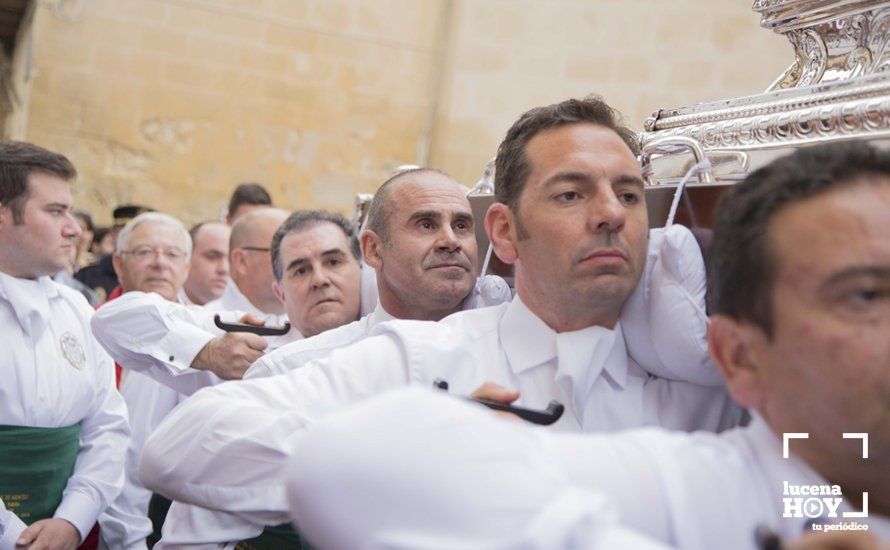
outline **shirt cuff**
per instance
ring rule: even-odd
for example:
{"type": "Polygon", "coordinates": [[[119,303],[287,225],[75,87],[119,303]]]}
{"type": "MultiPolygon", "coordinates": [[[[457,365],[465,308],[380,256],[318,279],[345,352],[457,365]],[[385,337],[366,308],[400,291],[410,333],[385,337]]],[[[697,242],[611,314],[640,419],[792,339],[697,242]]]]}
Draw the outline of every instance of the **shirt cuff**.
{"type": "Polygon", "coordinates": [[[190,367],[193,360],[209,341],[216,336],[203,329],[187,323],[179,323],[175,330],[170,330],[166,336],[155,346],[151,354],[156,359],[166,365],[171,374],[176,375],[196,371],[190,367]]]}
{"type": "Polygon", "coordinates": [[[83,541],[97,521],[98,515],[97,503],[91,498],[85,494],[78,492],[71,492],[64,496],[62,501],[55,511],[53,518],[58,519],[63,519],[73,524],[80,534],[80,541],[83,541]]]}
{"type": "Polygon", "coordinates": [[[0,515],[4,516],[2,520],[3,526],[2,536],[0,536],[0,550],[13,550],[15,547],[15,543],[18,539],[23,531],[27,528],[26,524],[12,512],[8,510],[4,512],[0,511],[0,515]]]}

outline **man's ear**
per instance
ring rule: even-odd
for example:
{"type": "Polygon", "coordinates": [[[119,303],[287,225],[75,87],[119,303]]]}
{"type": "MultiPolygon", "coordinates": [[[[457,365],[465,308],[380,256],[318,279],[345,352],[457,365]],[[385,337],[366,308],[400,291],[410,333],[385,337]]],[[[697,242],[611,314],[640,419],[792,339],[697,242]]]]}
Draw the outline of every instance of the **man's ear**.
{"type": "Polygon", "coordinates": [[[276,281],[277,282],[273,282],[272,288],[275,295],[283,305],[285,302],[284,295],[279,283],[276,281]]]}
{"type": "Polygon", "coordinates": [[[763,366],[759,360],[760,354],[758,348],[760,343],[765,342],[766,336],[760,328],[748,323],[741,323],[736,319],[723,315],[715,315],[710,318],[708,329],[708,344],[711,357],[718,367],[725,380],[727,389],[734,400],[740,405],[749,409],[760,410],[764,397],[763,366]]]}
{"type": "Polygon", "coordinates": [[[484,221],[485,229],[497,257],[506,264],[513,264],[518,256],[516,244],[517,240],[516,221],[513,211],[505,204],[497,202],[491,205],[486,213],[484,221]]]}
{"type": "Polygon", "coordinates": [[[10,210],[5,203],[0,202],[0,229],[5,225],[12,225],[14,220],[13,219],[11,208],[10,210]]]}
{"type": "Polygon", "coordinates": [[[118,280],[121,281],[121,275],[123,270],[122,265],[122,260],[121,255],[117,252],[112,253],[112,262],[114,270],[118,280]]]}
{"type": "Polygon", "coordinates": [[[240,274],[244,272],[246,268],[245,254],[243,250],[237,248],[232,250],[230,254],[230,272],[236,272],[240,274]]]}
{"type": "Polygon", "coordinates": [[[362,255],[366,263],[375,270],[379,270],[382,266],[382,259],[380,255],[380,250],[383,246],[381,237],[377,233],[367,228],[362,234],[360,240],[362,255]]]}

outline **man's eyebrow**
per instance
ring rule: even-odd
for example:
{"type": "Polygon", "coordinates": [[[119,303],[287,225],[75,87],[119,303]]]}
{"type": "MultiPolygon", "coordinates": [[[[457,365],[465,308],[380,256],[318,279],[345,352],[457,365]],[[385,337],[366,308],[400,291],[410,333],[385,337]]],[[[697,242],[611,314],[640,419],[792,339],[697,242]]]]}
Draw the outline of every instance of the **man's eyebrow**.
{"type": "Polygon", "coordinates": [[[409,221],[412,221],[426,218],[439,219],[441,216],[440,212],[432,210],[424,210],[420,211],[416,211],[410,216],[409,221]]]}
{"type": "Polygon", "coordinates": [[[846,280],[863,277],[871,277],[885,279],[890,279],[890,266],[886,267],[880,266],[858,266],[845,269],[829,277],[822,285],[824,289],[845,282],[846,280]]]}
{"type": "Polygon", "coordinates": [[[560,171],[550,176],[543,182],[543,186],[548,186],[562,182],[567,182],[584,183],[589,182],[593,179],[588,173],[576,171],[560,171]]]}
{"type": "Polygon", "coordinates": [[[45,205],[44,208],[62,208],[67,210],[68,209],[72,208],[72,204],[69,203],[53,202],[45,205]]]}
{"type": "MultiPolygon", "coordinates": [[[[302,264],[307,263],[310,259],[303,257],[292,260],[284,270],[288,272],[302,264]]],[[[321,257],[338,256],[345,256],[346,253],[340,248],[334,248],[324,251],[321,255],[321,257]]]]}
{"type": "MultiPolygon", "coordinates": [[[[554,174],[545,180],[543,185],[548,186],[556,183],[563,182],[588,183],[594,179],[591,175],[585,172],[571,171],[562,171],[554,174]]],[[[625,185],[629,184],[643,188],[644,184],[643,180],[638,176],[631,174],[620,174],[611,180],[611,185],[625,185]]]]}
{"type": "Polygon", "coordinates": [[[642,188],[646,187],[645,186],[644,181],[639,177],[634,175],[628,174],[623,174],[618,176],[612,180],[612,185],[626,185],[628,184],[642,188]]]}

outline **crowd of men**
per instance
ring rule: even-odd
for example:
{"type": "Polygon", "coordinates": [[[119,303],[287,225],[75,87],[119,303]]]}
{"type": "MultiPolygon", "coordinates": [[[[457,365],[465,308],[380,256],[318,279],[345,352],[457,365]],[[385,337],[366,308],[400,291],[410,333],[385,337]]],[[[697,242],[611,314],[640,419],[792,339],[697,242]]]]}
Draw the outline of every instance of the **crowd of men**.
{"type": "Polygon", "coordinates": [[[890,336],[890,153],[857,141],[804,148],[753,172],[721,199],[707,264],[692,233],[679,226],[650,229],[636,137],[602,99],[590,97],[532,109],[515,121],[497,151],[493,205],[476,220],[463,186],[439,170],[419,167],[396,171],[376,191],[363,229],[334,211],[278,209],[258,184],[238,186],[224,219],[187,227],[170,214],[134,205],[116,210],[110,253],[83,267],[92,221],[72,210],[74,167],[64,156],[25,142],[0,142],[0,317],[8,350],[0,359],[0,549],[276,548],[533,549],[577,548],[882,548],[890,538],[890,336]],[[475,225],[483,223],[493,254],[513,268],[512,284],[482,272],[475,225]],[[553,411],[552,400],[562,412],[547,428],[518,419],[525,409],[553,411]]]}

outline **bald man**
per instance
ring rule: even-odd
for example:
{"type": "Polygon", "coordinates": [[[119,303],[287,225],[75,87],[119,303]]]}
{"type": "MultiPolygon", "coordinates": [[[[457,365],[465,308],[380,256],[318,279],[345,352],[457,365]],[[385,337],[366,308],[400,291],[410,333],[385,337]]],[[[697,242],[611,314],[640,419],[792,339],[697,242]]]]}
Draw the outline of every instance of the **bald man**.
{"type": "Polygon", "coordinates": [[[207,304],[208,309],[223,311],[239,311],[256,314],[263,319],[276,324],[281,324],[285,321],[284,308],[273,289],[274,277],[271,266],[270,253],[272,238],[278,227],[286,220],[290,212],[274,208],[262,208],[239,217],[232,227],[229,245],[230,276],[231,280],[220,298],[207,304]]]}
{"type": "Polygon", "coordinates": [[[228,256],[229,242],[231,230],[229,226],[220,222],[204,222],[196,225],[189,231],[193,245],[193,249],[188,276],[178,298],[186,304],[202,305],[220,298],[223,294],[228,284],[229,278],[229,261],[228,256]]]}

